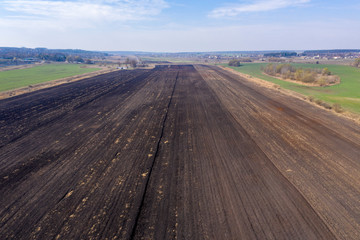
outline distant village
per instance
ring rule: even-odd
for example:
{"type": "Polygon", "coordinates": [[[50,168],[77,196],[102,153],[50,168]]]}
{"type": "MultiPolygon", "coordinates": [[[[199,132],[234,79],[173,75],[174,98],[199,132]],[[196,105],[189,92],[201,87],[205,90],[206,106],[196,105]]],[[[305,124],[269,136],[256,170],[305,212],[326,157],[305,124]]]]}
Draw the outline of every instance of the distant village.
{"type": "Polygon", "coordinates": [[[245,59],[249,59],[263,61],[270,61],[276,59],[289,59],[293,58],[307,60],[332,60],[351,59],[355,59],[360,57],[360,50],[321,50],[317,51],[306,51],[300,52],[290,51],[268,52],[261,52],[227,53],[205,54],[201,57],[203,58],[215,60],[245,59]]]}
{"type": "Polygon", "coordinates": [[[13,65],[34,64],[40,64],[54,62],[75,63],[82,64],[107,63],[107,61],[114,62],[111,57],[116,56],[120,57],[115,61],[120,69],[126,69],[130,67],[145,66],[148,64],[154,64],[169,63],[173,61],[190,61],[206,63],[223,63],[233,59],[237,59],[241,62],[287,62],[306,61],[314,63],[319,63],[319,61],[333,61],[344,62],[360,58],[360,49],[322,50],[298,51],[250,51],[206,52],[161,53],[135,52],[103,52],[67,49],[25,48],[20,48],[0,47],[0,67],[13,65]]]}
{"type": "Polygon", "coordinates": [[[58,49],[36,48],[20,48],[4,47],[0,47],[0,66],[18,65],[29,64],[38,64],[54,62],[82,63],[88,64],[92,64],[94,59],[103,59],[110,55],[106,53],[89,51],[75,49],[58,49]]]}

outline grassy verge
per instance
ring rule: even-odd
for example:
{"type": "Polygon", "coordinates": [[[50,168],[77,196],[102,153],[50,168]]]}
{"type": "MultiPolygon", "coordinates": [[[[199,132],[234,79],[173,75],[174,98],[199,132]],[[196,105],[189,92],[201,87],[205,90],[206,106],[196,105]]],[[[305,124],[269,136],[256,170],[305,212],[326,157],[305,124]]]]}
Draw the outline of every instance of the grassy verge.
{"type": "Polygon", "coordinates": [[[233,69],[242,73],[250,75],[279,85],[284,88],[297,92],[310,97],[324,101],[331,104],[340,104],[345,109],[353,112],[360,113],[360,69],[349,66],[334,65],[298,64],[293,64],[294,66],[304,68],[323,68],[327,67],[333,74],[339,76],[341,79],[341,83],[337,85],[324,87],[319,87],[307,86],[285,81],[265,75],[261,70],[261,66],[265,66],[267,63],[246,63],[239,67],[230,67],[233,69]]]}
{"type": "Polygon", "coordinates": [[[99,68],[84,68],[84,65],[74,64],[49,64],[26,69],[22,69],[5,71],[0,72],[0,91],[5,91],[36,84],[40,83],[77,75],[96,71],[101,69],[99,68]]]}

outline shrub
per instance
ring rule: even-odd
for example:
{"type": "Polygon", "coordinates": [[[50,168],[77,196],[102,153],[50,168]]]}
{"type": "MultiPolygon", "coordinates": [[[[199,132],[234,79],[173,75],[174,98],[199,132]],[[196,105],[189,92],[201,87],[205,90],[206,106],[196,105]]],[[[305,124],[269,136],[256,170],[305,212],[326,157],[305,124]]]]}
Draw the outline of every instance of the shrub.
{"type": "Polygon", "coordinates": [[[323,77],[321,77],[321,78],[317,80],[317,83],[321,86],[325,86],[326,84],[326,79],[323,77]]]}
{"type": "Polygon", "coordinates": [[[284,65],[282,64],[280,64],[276,66],[276,68],[275,72],[278,74],[280,74],[282,69],[284,65]]]}
{"type": "Polygon", "coordinates": [[[318,105],[323,107],[327,109],[332,109],[333,107],[333,106],[319,99],[316,99],[312,96],[309,97],[310,102],[314,102],[318,105]]]}
{"type": "Polygon", "coordinates": [[[333,84],[337,82],[340,82],[340,78],[337,76],[328,76],[328,79],[327,77],[329,84],[333,84]]]}
{"type": "Polygon", "coordinates": [[[232,59],[234,60],[230,60],[228,64],[230,66],[239,67],[240,65],[240,61],[238,60],[232,59]]]}
{"type": "Polygon", "coordinates": [[[323,101],[319,99],[316,99],[315,102],[316,104],[321,105],[323,104],[323,101]]]}
{"type": "Polygon", "coordinates": [[[271,63],[269,64],[264,68],[264,72],[270,75],[275,75],[275,65],[271,63]]]}
{"type": "Polygon", "coordinates": [[[355,60],[353,64],[353,66],[358,67],[360,67],[360,58],[359,58],[355,59],[355,60]]]}
{"type": "Polygon", "coordinates": [[[332,109],[332,106],[329,104],[325,102],[324,102],[320,105],[327,109],[332,109]]]}
{"type": "Polygon", "coordinates": [[[322,75],[331,75],[331,73],[328,68],[324,68],[322,71],[322,75]]]}
{"type": "Polygon", "coordinates": [[[342,113],[344,111],[340,104],[336,103],[334,105],[333,103],[333,108],[335,112],[340,113],[342,113]]]}
{"type": "Polygon", "coordinates": [[[316,74],[316,73],[310,71],[306,71],[301,80],[302,81],[308,83],[310,83],[314,82],[316,77],[315,78],[316,74]]]}
{"type": "Polygon", "coordinates": [[[312,83],[317,82],[320,86],[324,86],[330,83],[336,83],[340,79],[336,76],[332,75],[328,68],[320,69],[307,69],[297,68],[289,64],[276,64],[270,63],[260,69],[264,72],[269,75],[274,76],[278,76],[284,79],[290,79],[307,83],[312,83]]]}
{"type": "Polygon", "coordinates": [[[278,89],[280,89],[280,85],[275,84],[274,83],[273,88],[278,89]]]}
{"type": "Polygon", "coordinates": [[[302,69],[297,69],[295,73],[295,80],[301,81],[303,78],[304,73],[302,69]]]}
{"type": "Polygon", "coordinates": [[[293,77],[293,75],[291,71],[289,69],[284,75],[285,78],[288,79],[292,79],[293,77]]]}

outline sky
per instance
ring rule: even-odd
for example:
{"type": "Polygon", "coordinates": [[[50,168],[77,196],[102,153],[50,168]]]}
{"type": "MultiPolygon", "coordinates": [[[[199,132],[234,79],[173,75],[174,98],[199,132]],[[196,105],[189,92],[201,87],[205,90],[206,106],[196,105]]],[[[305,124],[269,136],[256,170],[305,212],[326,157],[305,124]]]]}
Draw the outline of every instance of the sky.
{"type": "Polygon", "coordinates": [[[41,47],[61,49],[78,49],[112,51],[186,52],[223,51],[286,50],[339,49],[360,49],[360,0],[354,0],[209,0],[205,1],[201,0],[0,0],[0,46],[17,47],[41,47]]]}

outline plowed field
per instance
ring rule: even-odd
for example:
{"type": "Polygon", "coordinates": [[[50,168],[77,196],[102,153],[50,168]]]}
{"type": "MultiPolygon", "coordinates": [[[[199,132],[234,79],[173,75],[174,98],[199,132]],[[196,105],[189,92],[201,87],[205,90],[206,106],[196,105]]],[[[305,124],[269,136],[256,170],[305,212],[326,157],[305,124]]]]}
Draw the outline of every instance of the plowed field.
{"type": "Polygon", "coordinates": [[[295,98],[256,85],[238,76],[217,67],[195,65],[159,66],[151,70],[118,71],[0,101],[0,239],[360,239],[360,126],[295,98]]]}

